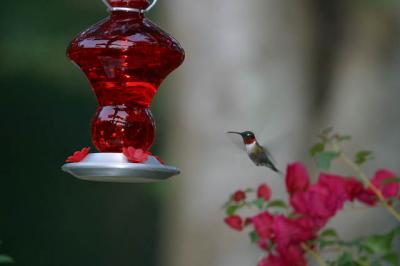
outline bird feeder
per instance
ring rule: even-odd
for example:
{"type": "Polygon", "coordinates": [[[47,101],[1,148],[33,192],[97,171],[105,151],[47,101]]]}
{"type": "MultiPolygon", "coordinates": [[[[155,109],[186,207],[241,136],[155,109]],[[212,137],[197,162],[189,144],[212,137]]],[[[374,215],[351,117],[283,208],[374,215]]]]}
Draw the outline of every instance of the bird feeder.
{"type": "Polygon", "coordinates": [[[150,108],[151,102],[163,80],[174,70],[182,64],[184,59],[184,51],[178,42],[145,17],[145,13],[153,7],[156,1],[150,3],[146,0],[103,0],[110,12],[110,16],[78,35],[71,43],[68,49],[68,57],[85,73],[98,100],[98,107],[92,121],[92,141],[99,153],[89,153],[89,148],[85,148],[69,157],[62,169],[78,178],[93,181],[128,182],[151,182],[163,180],[181,172],[175,167],[165,165],[157,156],[152,155],[149,151],[155,139],[155,124],[150,108]]]}

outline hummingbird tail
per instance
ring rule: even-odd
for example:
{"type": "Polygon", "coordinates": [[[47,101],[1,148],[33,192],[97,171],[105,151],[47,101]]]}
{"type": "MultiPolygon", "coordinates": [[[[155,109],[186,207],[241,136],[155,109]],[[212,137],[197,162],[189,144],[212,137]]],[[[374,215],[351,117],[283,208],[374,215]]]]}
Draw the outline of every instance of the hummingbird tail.
{"type": "Polygon", "coordinates": [[[272,168],[270,169],[277,173],[281,175],[282,176],[283,176],[283,172],[280,171],[275,165],[271,164],[270,168],[272,168]]]}

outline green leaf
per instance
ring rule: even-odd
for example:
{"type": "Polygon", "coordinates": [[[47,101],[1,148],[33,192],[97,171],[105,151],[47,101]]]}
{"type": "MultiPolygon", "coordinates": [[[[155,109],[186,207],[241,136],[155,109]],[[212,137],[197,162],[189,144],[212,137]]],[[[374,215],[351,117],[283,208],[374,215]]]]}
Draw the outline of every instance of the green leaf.
{"type": "Polygon", "coordinates": [[[259,237],[256,231],[251,231],[249,234],[250,239],[252,243],[256,243],[259,239],[259,237]]]}
{"type": "Polygon", "coordinates": [[[398,177],[393,177],[395,178],[390,178],[386,179],[381,182],[379,182],[383,185],[391,184],[400,182],[400,178],[398,177]]]}
{"type": "Polygon", "coordinates": [[[367,266],[382,266],[380,262],[378,261],[372,261],[374,262],[370,263],[371,264],[367,266]]]}
{"type": "Polygon", "coordinates": [[[337,265],[340,266],[350,266],[354,265],[353,262],[353,258],[351,253],[349,252],[344,252],[339,258],[337,262],[337,265]]]}
{"type": "Polygon", "coordinates": [[[399,234],[400,236],[400,226],[399,226],[395,228],[391,231],[391,233],[393,236],[394,237],[398,236],[399,234]]]}
{"type": "Polygon", "coordinates": [[[0,255],[0,264],[5,264],[14,263],[14,261],[10,256],[4,255],[0,255]]]}
{"type": "Polygon", "coordinates": [[[254,203],[260,210],[263,209],[265,201],[263,201],[265,200],[261,198],[256,200],[255,199],[254,203]]]}
{"type": "Polygon", "coordinates": [[[327,229],[323,231],[322,231],[320,235],[321,237],[326,238],[333,238],[338,239],[338,235],[336,231],[337,230],[331,229],[327,229]]]}
{"type": "Polygon", "coordinates": [[[336,245],[337,243],[337,241],[329,241],[322,239],[319,240],[319,245],[321,250],[327,247],[336,245]]]}
{"type": "Polygon", "coordinates": [[[391,247],[394,236],[393,231],[388,234],[384,235],[378,235],[369,237],[363,240],[361,244],[363,248],[367,250],[370,254],[375,254],[377,253],[382,254],[386,254],[390,252],[391,251],[391,247]]]}
{"type": "Polygon", "coordinates": [[[398,255],[394,252],[390,252],[386,254],[382,257],[383,260],[387,262],[391,265],[394,266],[398,266],[399,264],[399,259],[398,255]]]}
{"type": "Polygon", "coordinates": [[[282,208],[287,209],[288,207],[286,203],[282,200],[276,199],[278,200],[273,200],[269,202],[268,201],[267,208],[271,208],[273,207],[278,208],[282,208]]]}
{"type": "Polygon", "coordinates": [[[373,154],[371,151],[360,151],[356,153],[355,158],[355,162],[357,165],[361,165],[370,160],[374,159],[373,154]]]}
{"type": "Polygon", "coordinates": [[[324,152],[320,153],[318,158],[317,163],[318,168],[322,170],[326,170],[326,171],[330,169],[332,161],[337,158],[340,154],[339,152],[335,152],[327,151],[328,152],[324,152]]]}
{"type": "Polygon", "coordinates": [[[325,144],[323,143],[318,143],[314,145],[310,150],[310,154],[313,158],[314,157],[319,154],[325,150],[325,144]]]}
{"type": "Polygon", "coordinates": [[[239,206],[235,205],[231,205],[226,208],[226,212],[227,216],[231,216],[235,214],[237,209],[239,209],[239,206]]]}
{"type": "Polygon", "coordinates": [[[357,266],[371,266],[370,259],[368,257],[364,256],[357,258],[355,260],[357,266]]]}
{"type": "Polygon", "coordinates": [[[328,127],[324,129],[321,131],[322,136],[323,135],[328,135],[332,133],[334,129],[334,127],[328,127]]]}
{"type": "Polygon", "coordinates": [[[349,141],[352,139],[352,136],[348,135],[341,135],[337,134],[336,136],[335,134],[335,137],[338,142],[349,141]]]}

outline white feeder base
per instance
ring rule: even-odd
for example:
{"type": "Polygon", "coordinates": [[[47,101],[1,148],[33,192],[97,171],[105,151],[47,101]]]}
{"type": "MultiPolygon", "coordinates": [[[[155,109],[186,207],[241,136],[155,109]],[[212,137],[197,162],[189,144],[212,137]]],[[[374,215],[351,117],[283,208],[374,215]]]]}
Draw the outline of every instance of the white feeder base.
{"type": "Polygon", "coordinates": [[[147,183],[163,181],[175,175],[180,174],[180,170],[176,167],[163,165],[154,156],[149,156],[148,160],[143,163],[130,163],[122,153],[91,153],[82,161],[78,163],[68,163],[62,166],[62,170],[69,173],[77,178],[84,180],[102,182],[138,183],[147,183]]]}

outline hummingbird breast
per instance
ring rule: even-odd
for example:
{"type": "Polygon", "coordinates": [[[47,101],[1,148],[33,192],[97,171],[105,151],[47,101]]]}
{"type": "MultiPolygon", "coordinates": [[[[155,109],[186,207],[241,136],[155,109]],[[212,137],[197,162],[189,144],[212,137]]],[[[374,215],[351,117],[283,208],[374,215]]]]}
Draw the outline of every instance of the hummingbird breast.
{"type": "Polygon", "coordinates": [[[244,145],[246,146],[246,149],[247,153],[253,153],[257,151],[257,144],[255,140],[253,143],[248,144],[244,145]]]}

